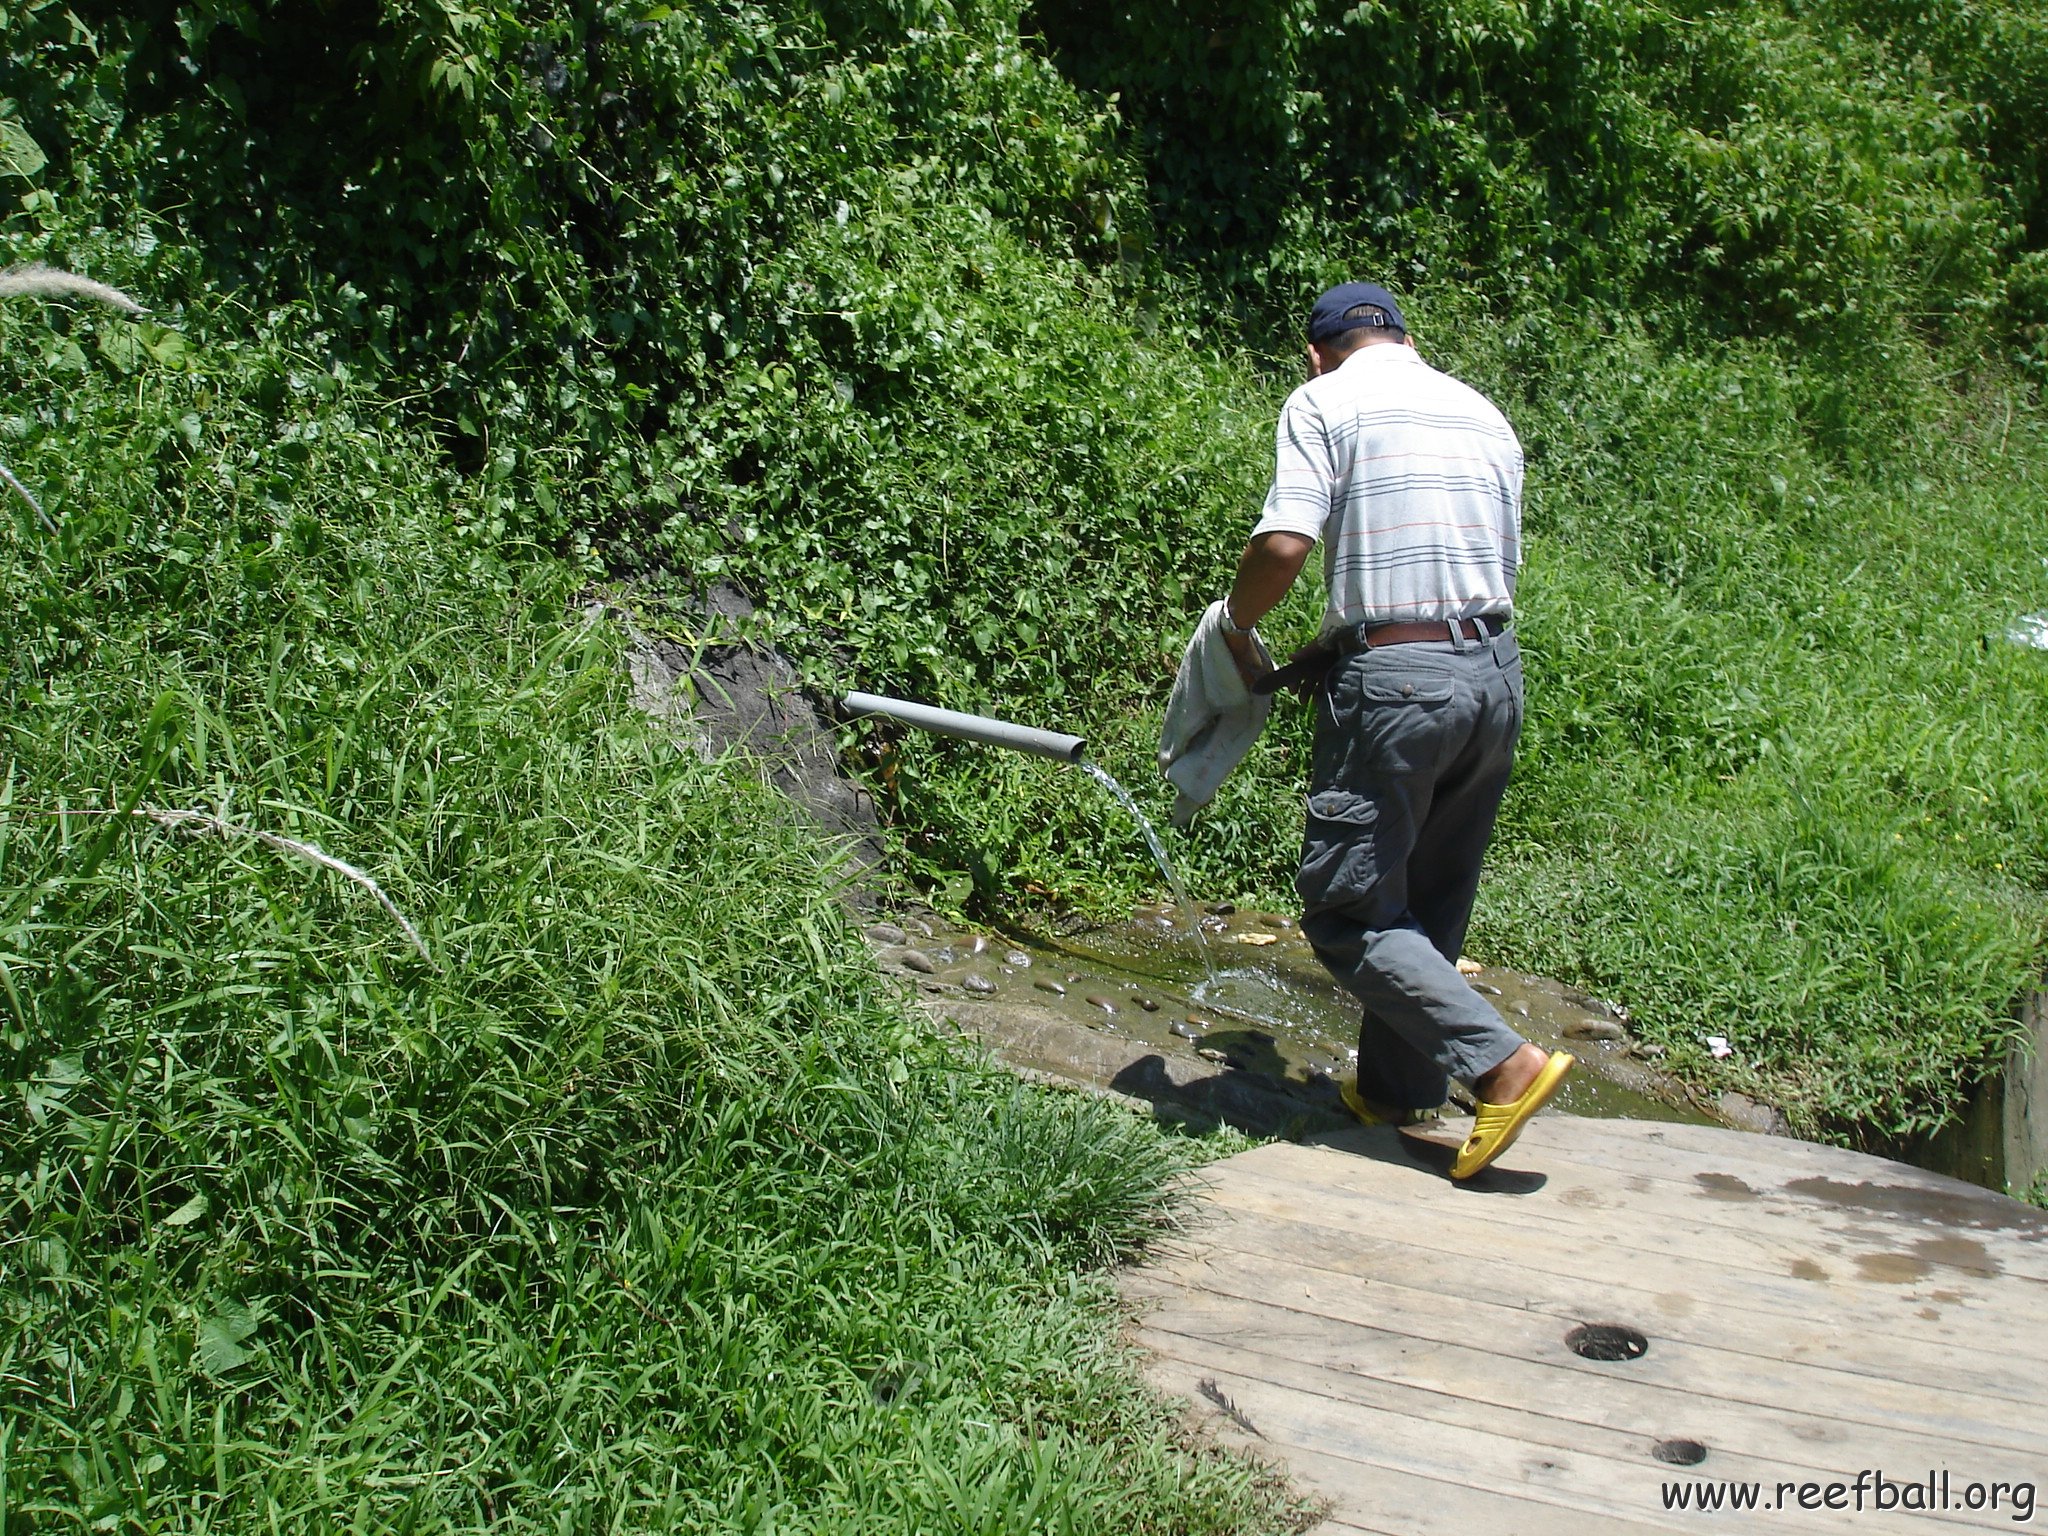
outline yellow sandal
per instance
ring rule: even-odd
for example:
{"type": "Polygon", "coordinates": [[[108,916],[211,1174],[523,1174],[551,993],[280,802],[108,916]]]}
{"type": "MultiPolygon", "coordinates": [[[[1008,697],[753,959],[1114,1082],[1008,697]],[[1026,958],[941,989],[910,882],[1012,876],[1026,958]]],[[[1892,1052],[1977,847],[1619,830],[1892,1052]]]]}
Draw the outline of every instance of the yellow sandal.
{"type": "Polygon", "coordinates": [[[1405,1127],[1423,1124],[1438,1118],[1438,1109],[1399,1109],[1365,1098],[1358,1090],[1355,1078],[1338,1082],[1340,1095],[1346,1107],[1363,1125],[1405,1127]]]}
{"type": "Polygon", "coordinates": [[[1510,1147],[1528,1121],[1555,1095],[1576,1059],[1565,1051],[1554,1051],[1529,1088],[1517,1099],[1507,1104],[1478,1103],[1472,1129],[1457,1156],[1449,1175],[1454,1180],[1467,1180],[1488,1166],[1510,1147]]]}

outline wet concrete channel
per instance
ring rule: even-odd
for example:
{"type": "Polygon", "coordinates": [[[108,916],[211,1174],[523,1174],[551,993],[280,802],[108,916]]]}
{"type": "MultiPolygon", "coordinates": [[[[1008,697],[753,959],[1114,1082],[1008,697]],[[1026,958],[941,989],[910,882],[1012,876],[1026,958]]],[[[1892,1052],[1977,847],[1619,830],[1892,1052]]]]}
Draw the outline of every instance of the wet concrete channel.
{"type": "MultiPolygon", "coordinates": [[[[1357,1007],[1323,971],[1289,917],[1213,904],[1199,913],[1200,939],[1189,929],[1194,912],[1169,905],[1138,908],[1129,920],[1058,937],[1016,928],[978,932],[950,927],[927,912],[875,925],[867,931],[882,967],[911,981],[931,1015],[983,1040],[998,1058],[1023,1070],[1146,1101],[1163,1114],[1228,1121],[1256,1134],[1304,1133],[1349,1120],[1335,1089],[1354,1069],[1357,1007]]],[[[1633,1039],[1621,1009],[1547,979],[1465,962],[1469,978],[1519,1032],[1543,1046],[1569,1048],[1582,1062],[1557,1104],[1571,1114],[1785,1131],[1782,1116],[1748,1100],[1704,1105],[1658,1065],[1658,1048],[1633,1039]]]]}

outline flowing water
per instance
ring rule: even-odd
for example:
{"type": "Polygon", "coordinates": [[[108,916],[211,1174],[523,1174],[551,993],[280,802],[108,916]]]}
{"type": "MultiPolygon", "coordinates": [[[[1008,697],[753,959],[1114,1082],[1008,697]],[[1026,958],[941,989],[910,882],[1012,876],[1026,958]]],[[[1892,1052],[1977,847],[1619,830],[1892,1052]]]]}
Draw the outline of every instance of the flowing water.
{"type": "Polygon", "coordinates": [[[1079,766],[1093,779],[1111,793],[1134,819],[1155,862],[1175,898],[1187,929],[1194,934],[1210,985],[1216,985],[1219,980],[1212,952],[1198,912],[1172,866],[1161,839],[1128,790],[1111,774],[1093,762],[1083,761],[1079,766]]]}

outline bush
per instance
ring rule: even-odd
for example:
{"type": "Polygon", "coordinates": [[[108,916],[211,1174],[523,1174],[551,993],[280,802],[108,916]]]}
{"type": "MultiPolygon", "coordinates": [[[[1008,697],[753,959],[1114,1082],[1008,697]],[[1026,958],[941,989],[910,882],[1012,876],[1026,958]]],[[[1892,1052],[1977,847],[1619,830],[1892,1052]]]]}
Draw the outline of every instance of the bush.
{"type": "Polygon", "coordinates": [[[893,1528],[985,1511],[993,1529],[1232,1529],[1267,1505],[1244,1471],[1183,1454],[1104,1338],[1105,1288],[1072,1272],[1143,1241],[1184,1162],[1180,1150],[1118,1110],[1021,1091],[915,1028],[831,900],[835,865],[789,807],[732,763],[704,764],[631,712],[617,635],[575,604],[581,573],[526,549],[509,561],[458,532],[488,488],[462,482],[384,400],[345,378],[310,311],[266,310],[251,333],[203,305],[178,330],[70,317],[68,335],[15,305],[0,314],[0,432],[59,529],[47,537],[23,511],[0,552],[0,592],[16,614],[0,680],[8,731],[0,812],[0,1074],[10,1110],[0,1144],[0,1367],[8,1384],[0,1508],[38,1528],[330,1529],[893,1528]],[[374,879],[421,943],[362,886],[255,832],[313,843],[374,879]]]}

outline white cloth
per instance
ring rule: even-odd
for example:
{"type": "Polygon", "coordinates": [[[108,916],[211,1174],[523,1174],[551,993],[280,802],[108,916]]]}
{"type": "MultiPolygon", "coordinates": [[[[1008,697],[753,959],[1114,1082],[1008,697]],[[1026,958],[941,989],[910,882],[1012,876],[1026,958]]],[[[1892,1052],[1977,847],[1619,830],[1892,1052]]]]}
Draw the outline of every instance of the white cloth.
{"type": "Polygon", "coordinates": [[[1362,623],[1506,616],[1512,609],[1521,552],[1522,449],[1504,416],[1478,392],[1426,364],[1413,348],[1395,342],[1362,346],[1337,368],[1302,385],[1286,401],[1277,428],[1275,476],[1253,536],[1281,530],[1322,542],[1328,603],[1324,632],[1362,623]]]}
{"type": "MultiPolygon", "coordinates": [[[[1257,739],[1271,711],[1271,697],[1252,694],[1241,677],[1221,627],[1224,602],[1219,599],[1205,611],[1187,645],[1166,708],[1158,757],[1160,769],[1177,790],[1172,822],[1185,829],[1196,810],[1210,802],[1219,786],[1257,739]]],[[[1256,634],[1251,641],[1259,657],[1270,667],[1272,658],[1256,634]]]]}

